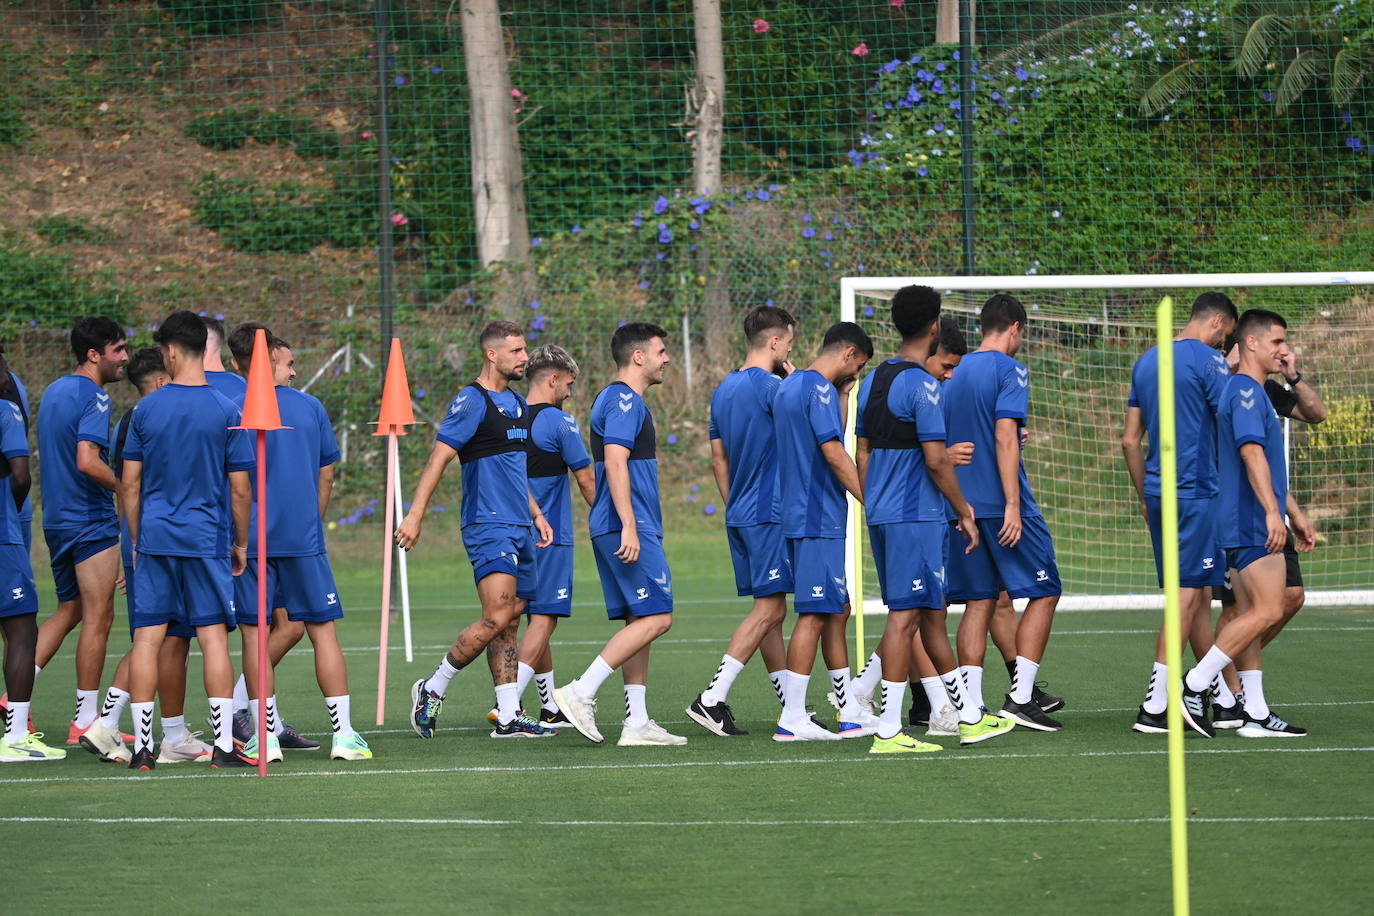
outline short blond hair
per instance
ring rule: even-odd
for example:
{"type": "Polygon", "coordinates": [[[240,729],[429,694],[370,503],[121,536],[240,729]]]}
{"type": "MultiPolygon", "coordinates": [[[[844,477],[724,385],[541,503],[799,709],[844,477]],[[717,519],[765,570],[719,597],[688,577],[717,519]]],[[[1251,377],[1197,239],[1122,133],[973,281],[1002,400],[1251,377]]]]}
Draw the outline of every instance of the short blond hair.
{"type": "Polygon", "coordinates": [[[574,358],[562,347],[555,345],[543,345],[534,350],[530,355],[526,370],[527,377],[532,382],[540,375],[556,371],[566,372],[575,377],[579,374],[579,368],[574,358]]]}

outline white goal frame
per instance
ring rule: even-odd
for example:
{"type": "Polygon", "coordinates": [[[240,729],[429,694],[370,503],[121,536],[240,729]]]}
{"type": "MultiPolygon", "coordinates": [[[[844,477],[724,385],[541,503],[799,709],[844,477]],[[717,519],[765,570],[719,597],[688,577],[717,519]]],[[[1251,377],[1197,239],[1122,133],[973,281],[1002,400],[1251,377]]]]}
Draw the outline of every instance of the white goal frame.
{"type": "MultiPolygon", "coordinates": [[[[1180,274],[956,276],[844,277],[840,279],[840,321],[857,321],[859,297],[888,301],[897,289],[917,283],[942,291],[1003,291],[1177,289],[1367,285],[1374,289],[1374,271],[1345,272],[1297,272],[1180,274]]],[[[852,595],[859,596],[864,614],[887,612],[879,599],[863,599],[863,568],[858,552],[863,521],[863,509],[850,495],[846,546],[846,573],[852,595]]],[[[1144,594],[1088,595],[1065,594],[1057,607],[1062,610],[1164,609],[1163,592],[1144,594]]],[[[1308,590],[1307,606],[1340,607],[1374,605],[1374,588],[1337,590],[1308,590]]],[[[855,399],[852,394],[845,443],[851,454],[855,453],[855,399]]],[[[951,610],[962,611],[957,604],[951,610]]]]}

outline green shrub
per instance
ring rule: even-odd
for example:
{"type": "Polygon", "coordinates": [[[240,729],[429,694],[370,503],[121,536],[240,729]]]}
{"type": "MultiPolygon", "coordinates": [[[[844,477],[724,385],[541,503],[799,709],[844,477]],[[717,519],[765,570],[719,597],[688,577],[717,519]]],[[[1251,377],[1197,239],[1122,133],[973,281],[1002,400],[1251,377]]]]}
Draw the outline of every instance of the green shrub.
{"type": "Polygon", "coordinates": [[[0,237],[0,329],[18,327],[32,322],[40,324],[61,324],[80,314],[104,314],[115,316],[132,313],[137,303],[128,291],[114,286],[104,277],[89,278],[78,273],[69,257],[26,250],[14,238],[0,237]]]}
{"type": "Polygon", "coordinates": [[[186,134],[203,146],[216,151],[224,151],[243,147],[249,139],[257,136],[262,112],[259,108],[250,106],[228,108],[200,115],[188,122],[185,128],[186,134]]]}
{"type": "Polygon", "coordinates": [[[158,4],[169,13],[176,24],[190,34],[203,35],[226,35],[236,33],[250,26],[267,24],[279,18],[282,5],[281,0],[158,0],[158,4]]]}
{"type": "Polygon", "coordinates": [[[91,226],[76,218],[62,213],[36,218],[30,228],[44,240],[55,245],[68,243],[81,244],[101,244],[111,240],[112,234],[106,229],[91,226]]]}
{"type": "Polygon", "coordinates": [[[218,232],[226,246],[249,253],[272,252],[305,253],[324,241],[328,234],[317,205],[325,189],[290,181],[264,187],[252,178],[224,177],[211,173],[202,177],[193,188],[195,215],[203,225],[218,232]]]}

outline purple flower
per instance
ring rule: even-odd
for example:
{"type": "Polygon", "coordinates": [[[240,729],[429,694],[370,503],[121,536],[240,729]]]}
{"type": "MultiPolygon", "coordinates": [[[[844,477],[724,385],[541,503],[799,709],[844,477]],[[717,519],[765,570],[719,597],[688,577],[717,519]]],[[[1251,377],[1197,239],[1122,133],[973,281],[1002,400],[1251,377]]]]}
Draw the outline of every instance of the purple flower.
{"type": "Polygon", "coordinates": [[[712,516],[717,513],[716,506],[712,503],[708,503],[704,508],[704,514],[708,516],[712,516]]]}
{"type": "Polygon", "coordinates": [[[533,300],[530,304],[530,309],[537,311],[541,308],[541,304],[540,300],[533,300]]]}
{"type": "Polygon", "coordinates": [[[831,253],[827,250],[823,250],[819,252],[819,256],[824,259],[827,259],[831,257],[831,253]]]}
{"type": "Polygon", "coordinates": [[[701,489],[699,484],[692,484],[690,488],[691,492],[695,493],[701,489]]]}
{"type": "Polygon", "coordinates": [[[660,223],[659,226],[660,231],[658,235],[658,241],[663,244],[670,244],[673,240],[673,236],[671,232],[667,227],[666,224],[660,223]]]}
{"type": "Polygon", "coordinates": [[[642,219],[637,216],[631,221],[632,226],[636,228],[642,227],[642,219]]]}
{"type": "MultiPolygon", "coordinates": [[[[134,337],[136,332],[134,328],[126,327],[124,331],[126,338],[130,338],[134,337]]],[[[37,322],[31,322],[30,326],[34,326],[37,322]]]]}
{"type": "Polygon", "coordinates": [[[933,129],[937,132],[942,132],[946,129],[946,125],[942,122],[937,122],[933,125],[933,129]]]}
{"type": "Polygon", "coordinates": [[[802,222],[807,223],[812,221],[813,217],[811,213],[807,212],[802,216],[802,222]]]}
{"type": "Polygon", "coordinates": [[[767,190],[760,189],[757,193],[757,198],[762,201],[767,201],[771,200],[771,195],[767,190]]]}
{"type": "Polygon", "coordinates": [[[935,70],[938,72],[943,72],[947,69],[945,64],[942,62],[940,62],[935,65],[935,70]]]}
{"type": "Polygon", "coordinates": [[[414,393],[416,400],[423,400],[425,397],[427,392],[425,388],[421,387],[416,389],[414,393]]]}
{"type": "Polygon", "coordinates": [[[442,67],[435,65],[431,66],[429,72],[433,75],[439,75],[442,71],[442,67]]]}
{"type": "Polygon", "coordinates": [[[406,78],[399,75],[395,77],[395,85],[400,86],[406,85],[406,78]]]}
{"type": "Polygon", "coordinates": [[[696,502],[698,496],[694,493],[690,493],[686,498],[686,502],[692,503],[696,502]]]}
{"type": "Polygon", "coordinates": [[[898,59],[893,59],[882,66],[881,71],[891,74],[902,65],[902,61],[898,59]]]}
{"type": "MultiPolygon", "coordinates": [[[[38,323],[36,320],[31,319],[28,324],[29,327],[36,327],[38,323]]],[[[150,330],[156,326],[151,324],[150,324],[150,330]]]]}
{"type": "Polygon", "coordinates": [[[824,240],[829,241],[833,240],[834,236],[833,232],[827,230],[822,236],[824,240]]]}
{"type": "Polygon", "coordinates": [[[542,237],[534,237],[531,242],[532,247],[539,247],[542,243],[542,237]]]}
{"type": "Polygon", "coordinates": [[[808,227],[803,229],[801,233],[802,237],[808,239],[812,238],[817,234],[813,228],[808,227]]]}
{"type": "Polygon", "coordinates": [[[660,215],[667,210],[669,206],[669,202],[666,197],[660,195],[655,202],[653,209],[654,215],[660,215]]]}
{"type": "Polygon", "coordinates": [[[197,313],[201,317],[206,317],[208,313],[208,312],[203,310],[197,313]]]}
{"type": "Polygon", "coordinates": [[[666,437],[666,441],[668,445],[673,445],[677,444],[678,438],[675,434],[670,434],[666,437]]]}
{"type": "Polygon", "coordinates": [[[1341,119],[1343,123],[1349,125],[1352,121],[1352,113],[1347,109],[1340,112],[1341,119]]]}
{"type": "Polygon", "coordinates": [[[655,254],[655,259],[660,261],[666,259],[666,253],[660,251],[655,254]]]}
{"type": "Polygon", "coordinates": [[[1261,93],[1262,99],[1266,102],[1274,102],[1274,94],[1271,92],[1266,90],[1261,93]]]}
{"type": "Polygon", "coordinates": [[[698,220],[694,220],[689,223],[689,229],[693,230],[697,230],[700,228],[700,224],[698,220]]]}
{"type": "Polygon", "coordinates": [[[580,224],[575,224],[571,229],[571,233],[575,235],[581,233],[581,228],[580,224]]]}
{"type": "MultiPolygon", "coordinates": [[[[641,280],[638,284],[639,288],[646,290],[650,288],[650,281],[646,280],[641,280]]],[[[626,323],[622,321],[617,326],[622,326],[626,323]]]]}
{"type": "Polygon", "coordinates": [[[872,317],[874,314],[874,310],[872,306],[865,306],[864,311],[864,315],[867,317],[872,317]]]}
{"type": "Polygon", "coordinates": [[[1020,81],[1027,81],[1030,77],[1029,73],[1021,66],[1016,66],[1014,73],[1015,77],[1020,81]]]}
{"type": "Polygon", "coordinates": [[[1347,147],[1357,152],[1361,151],[1363,148],[1363,143],[1359,137],[1351,136],[1346,139],[1345,144],[1347,147]]]}
{"type": "Polygon", "coordinates": [[[376,510],[374,506],[368,506],[360,510],[362,514],[369,517],[375,514],[376,510]]]}
{"type": "Polygon", "coordinates": [[[917,169],[917,174],[922,177],[926,177],[928,175],[928,171],[926,167],[922,166],[917,169]]]}
{"type": "Polygon", "coordinates": [[[540,314],[533,319],[530,324],[530,329],[537,331],[543,331],[546,327],[546,315],[540,314]]]}
{"type": "Polygon", "coordinates": [[[446,506],[441,504],[434,507],[434,511],[439,512],[437,513],[442,513],[446,512],[446,506]]]}

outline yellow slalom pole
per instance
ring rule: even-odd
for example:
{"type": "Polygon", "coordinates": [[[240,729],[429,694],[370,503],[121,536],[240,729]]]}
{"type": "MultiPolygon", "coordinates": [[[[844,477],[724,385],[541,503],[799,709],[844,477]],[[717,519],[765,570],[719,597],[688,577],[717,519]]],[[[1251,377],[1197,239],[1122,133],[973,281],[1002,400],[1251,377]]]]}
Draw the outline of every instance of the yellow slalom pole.
{"type": "Polygon", "coordinates": [[[1189,896],[1186,785],[1183,739],[1181,664],[1182,658],[1179,593],[1177,472],[1172,297],[1164,296],[1157,309],[1160,479],[1161,487],[1163,567],[1165,602],[1165,652],[1169,675],[1167,689],[1168,757],[1173,896],[1175,916],[1186,916],[1190,911],[1189,896]]]}

